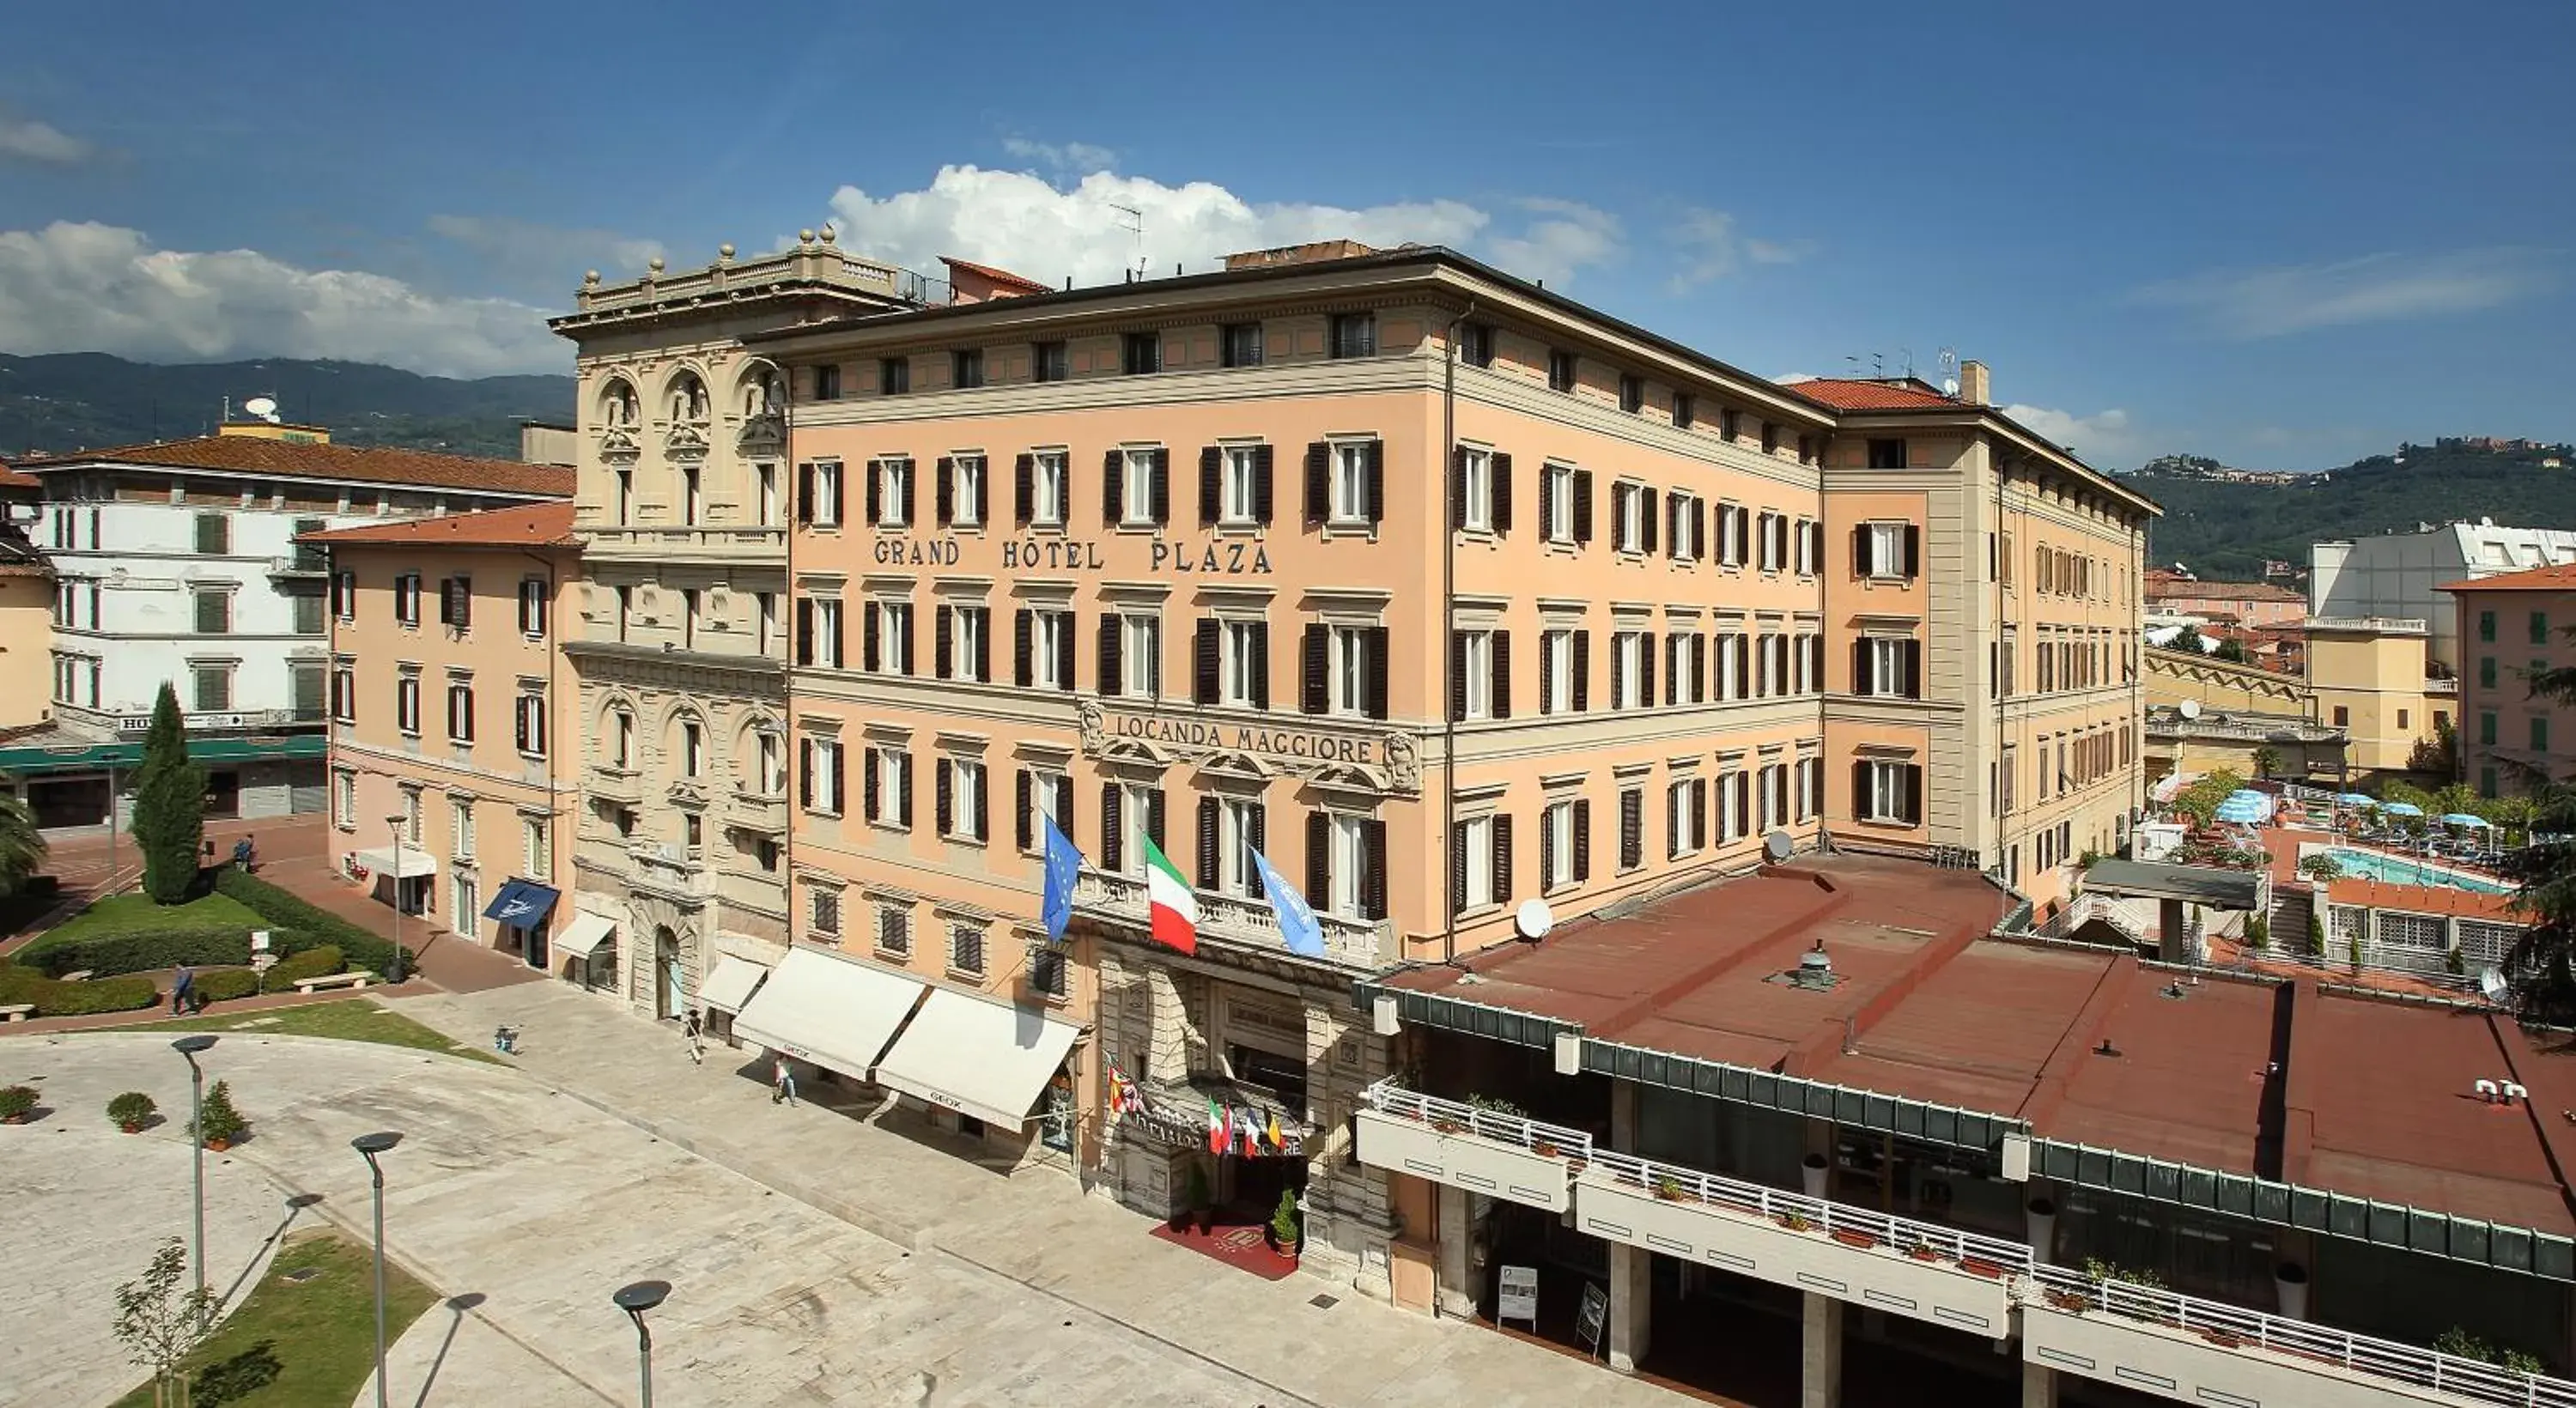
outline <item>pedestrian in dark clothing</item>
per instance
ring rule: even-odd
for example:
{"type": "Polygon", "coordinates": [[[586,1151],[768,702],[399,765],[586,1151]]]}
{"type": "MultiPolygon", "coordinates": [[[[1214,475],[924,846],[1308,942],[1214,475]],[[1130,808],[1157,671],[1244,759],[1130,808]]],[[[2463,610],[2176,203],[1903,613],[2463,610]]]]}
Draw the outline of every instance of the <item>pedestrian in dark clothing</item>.
{"type": "Polygon", "coordinates": [[[194,995],[194,976],[191,968],[183,964],[176,969],[172,991],[172,1016],[179,1016],[185,1012],[194,995]]]}

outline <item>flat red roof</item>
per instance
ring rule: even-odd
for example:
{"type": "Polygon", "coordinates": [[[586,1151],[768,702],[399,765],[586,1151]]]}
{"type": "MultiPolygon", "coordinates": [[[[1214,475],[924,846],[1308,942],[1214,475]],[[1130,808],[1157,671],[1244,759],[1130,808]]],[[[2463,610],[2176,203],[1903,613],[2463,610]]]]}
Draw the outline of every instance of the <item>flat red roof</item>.
{"type": "Polygon", "coordinates": [[[1622,918],[1577,920],[1536,944],[1519,943],[1390,976],[1387,985],[1583,1025],[1587,1037],[2028,1121],[2037,1136],[2562,1234],[2576,1234],[2562,1170],[2575,1161],[2576,1052],[2535,1045],[2503,1014],[2457,1005],[2320,993],[2316,975],[2184,975],[2118,952],[1990,937],[2008,898],[1977,874],[1879,858],[1838,855],[1670,895],[1622,918]],[[1838,981],[1828,990],[1802,988],[1783,978],[1820,938],[1838,981]],[[2478,1078],[2524,1082],[2532,1098],[2508,1109],[2475,1098],[2478,1078]]]}

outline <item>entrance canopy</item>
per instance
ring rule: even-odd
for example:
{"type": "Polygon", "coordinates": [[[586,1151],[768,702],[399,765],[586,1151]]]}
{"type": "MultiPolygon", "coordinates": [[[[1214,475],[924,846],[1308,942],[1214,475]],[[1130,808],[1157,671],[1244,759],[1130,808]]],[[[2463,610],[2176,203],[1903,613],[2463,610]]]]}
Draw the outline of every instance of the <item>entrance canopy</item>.
{"type": "Polygon", "coordinates": [[[935,990],[878,1068],[877,1079],[882,1084],[1006,1129],[1019,1129],[1079,1035],[1079,1028],[1025,1007],[990,1001],[947,989],[935,990]]]}
{"type": "Polygon", "coordinates": [[[357,862],[373,875],[382,875],[404,880],[434,876],[438,870],[436,858],[422,848],[407,845],[401,848],[398,869],[395,851],[391,847],[360,850],[355,853],[357,862]]]}
{"type": "Polygon", "coordinates": [[[739,1013],[770,974],[769,967],[732,955],[724,955],[706,978],[700,990],[701,1002],[705,1007],[730,1013],[739,1013]]]}
{"type": "Polygon", "coordinates": [[[543,922],[560,896],[554,888],[528,880],[513,878],[506,882],[483,913],[483,917],[521,928],[531,928],[543,922]]]}
{"type": "Polygon", "coordinates": [[[577,913],[563,932],[554,938],[553,946],[558,953],[575,955],[586,959],[594,955],[598,949],[612,941],[616,926],[614,920],[592,913],[577,913]]]}
{"type": "Polygon", "coordinates": [[[805,948],[793,949],[739,1011],[732,1030],[739,1038],[862,1080],[924,991],[925,984],[883,968],[805,948]]]}

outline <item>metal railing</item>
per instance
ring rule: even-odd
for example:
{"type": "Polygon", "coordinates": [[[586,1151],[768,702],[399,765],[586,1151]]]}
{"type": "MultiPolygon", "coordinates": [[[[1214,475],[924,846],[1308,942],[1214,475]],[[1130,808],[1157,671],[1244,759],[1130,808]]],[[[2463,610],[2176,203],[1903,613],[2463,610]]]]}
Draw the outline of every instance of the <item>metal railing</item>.
{"type": "MultiPolygon", "coordinates": [[[[1200,932],[1210,937],[1285,951],[1285,941],[1268,902],[1202,891],[1195,892],[1200,932]]],[[[1085,866],[1076,880],[1075,905],[1127,922],[1145,923],[1150,911],[1147,884],[1143,879],[1085,866]]],[[[1318,910],[1316,917],[1329,959],[1342,964],[1375,969],[1381,960],[1380,934],[1385,922],[1355,920],[1318,910]]]]}
{"type": "Polygon", "coordinates": [[[2034,1262],[2029,1246],[1881,1213],[1619,1153],[1602,1151],[1592,1154],[1590,1175],[1606,1176],[1661,1199],[1684,1203],[1694,1202],[1771,1221],[1790,1230],[1845,1234],[1897,1253],[1993,1268],[1997,1273],[2028,1273],[2034,1262]]]}
{"type": "Polygon", "coordinates": [[[1362,1092],[1366,1107],[1389,1116],[1403,1118],[1513,1146],[1539,1156],[1587,1160],[1598,1158],[1588,1133],[1400,1088],[1381,1080],[1362,1092]]]}
{"type": "Polygon", "coordinates": [[[2361,1373],[2485,1402],[2536,1408],[2576,1408],[2576,1383],[2504,1369],[2491,1364],[2122,1281],[2095,1278],[2064,1268],[2042,1264],[2030,1268],[2026,1303],[2034,1299],[2066,1313],[2102,1312],[2198,1334],[2225,1348],[2261,1350],[2306,1358],[2361,1373]]]}
{"type": "Polygon", "coordinates": [[[2309,629],[2350,630],[2425,633],[2428,628],[2427,619],[2414,618],[2310,616],[2302,624],[2309,629]]]}

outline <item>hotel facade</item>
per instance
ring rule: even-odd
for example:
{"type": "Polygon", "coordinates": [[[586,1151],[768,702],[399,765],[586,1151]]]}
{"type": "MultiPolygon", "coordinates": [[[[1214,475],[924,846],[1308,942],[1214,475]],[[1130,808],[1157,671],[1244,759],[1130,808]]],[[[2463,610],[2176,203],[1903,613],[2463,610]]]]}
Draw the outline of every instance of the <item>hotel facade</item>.
{"type": "Polygon", "coordinates": [[[1392,1180],[1354,1160],[1349,1130],[1363,1091],[1390,1075],[1390,1046],[1350,1001],[1355,976],[1452,958],[1760,861],[1765,841],[1888,852],[2007,877],[2042,906],[2059,898],[2079,852],[2116,846],[2139,796],[2136,634],[2145,502],[1988,407],[1984,368],[1970,364],[1958,397],[1915,382],[1771,384],[1442,249],[1315,258],[1264,256],[1227,272],[845,320],[748,338],[789,372],[794,401],[788,700],[797,778],[789,907],[797,950],[834,950],[869,981],[1034,1017],[1042,1040],[942,1038],[957,1082],[1010,1047],[1013,1088],[952,1091],[918,1072],[892,1082],[944,1126],[1081,1164],[1130,1205],[1159,1215],[1201,1198],[1250,1210],[1302,1188],[1310,1263],[1403,1300],[1402,1265],[1435,1221],[1420,1180],[1392,1180]],[[1187,956],[1145,938],[1148,837],[1194,887],[1201,943],[1187,956]],[[1043,812],[1084,852],[1073,930],[1057,945],[1037,929],[1043,812]],[[1255,854],[1305,891],[1325,930],[1322,956],[1289,952],[1265,902],[1255,854]],[[1255,1157],[1207,1159],[1209,1109],[1250,1114],[1255,1157]],[[1108,1090],[1137,1092],[1123,1115],[1104,1117],[1108,1090]]]}

